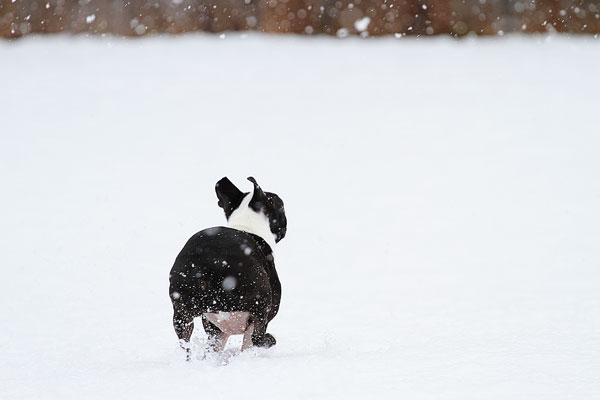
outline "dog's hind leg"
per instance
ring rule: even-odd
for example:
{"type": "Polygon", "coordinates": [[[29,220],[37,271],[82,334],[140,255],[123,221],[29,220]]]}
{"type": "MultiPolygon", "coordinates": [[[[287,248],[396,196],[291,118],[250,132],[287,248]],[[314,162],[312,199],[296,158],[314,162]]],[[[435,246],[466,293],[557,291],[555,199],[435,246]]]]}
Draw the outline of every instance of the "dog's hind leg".
{"type": "Polygon", "coordinates": [[[253,323],[254,327],[253,331],[251,335],[252,344],[258,347],[269,348],[275,345],[276,341],[274,337],[270,334],[266,332],[267,327],[267,323],[266,319],[264,319],[253,317],[253,323]]]}
{"type": "Polygon", "coordinates": [[[193,317],[186,313],[175,310],[173,317],[173,325],[176,333],[180,341],[180,345],[186,352],[186,361],[190,361],[191,357],[190,339],[193,331],[194,327],[193,317]]]}
{"type": "Polygon", "coordinates": [[[254,323],[249,323],[251,324],[247,327],[245,333],[244,331],[243,341],[241,349],[243,351],[253,346],[252,339],[252,335],[254,332],[254,323]]]}
{"type": "Polygon", "coordinates": [[[208,320],[208,318],[204,315],[202,315],[202,321],[204,329],[208,336],[208,347],[210,351],[217,352],[223,350],[225,346],[230,335],[228,335],[221,331],[218,327],[208,320]]]}

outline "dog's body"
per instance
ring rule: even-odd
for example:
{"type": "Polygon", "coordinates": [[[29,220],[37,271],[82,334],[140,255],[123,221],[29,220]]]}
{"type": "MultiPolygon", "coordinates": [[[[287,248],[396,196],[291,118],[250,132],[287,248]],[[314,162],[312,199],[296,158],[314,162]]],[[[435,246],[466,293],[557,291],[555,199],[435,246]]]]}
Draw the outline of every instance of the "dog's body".
{"type": "Polygon", "coordinates": [[[281,287],[275,267],[272,246],[286,235],[287,224],[282,201],[276,194],[262,191],[254,179],[250,178],[254,185],[254,193],[242,193],[225,177],[216,184],[216,192],[230,226],[204,229],[190,238],[176,259],[170,275],[170,296],[174,307],[173,325],[183,347],[187,349],[189,359],[189,342],[194,326],[193,319],[200,316],[212,350],[222,350],[231,334],[244,334],[242,350],[251,346],[270,347],[275,344],[275,338],[266,332],[267,326],[278,312],[281,296],[281,287]]]}

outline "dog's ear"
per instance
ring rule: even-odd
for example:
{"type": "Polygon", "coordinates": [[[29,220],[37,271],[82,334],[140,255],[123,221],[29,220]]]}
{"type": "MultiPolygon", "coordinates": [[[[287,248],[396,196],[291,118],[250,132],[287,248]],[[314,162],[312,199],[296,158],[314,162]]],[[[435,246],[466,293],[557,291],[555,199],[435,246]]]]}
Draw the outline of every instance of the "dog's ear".
{"type": "Polygon", "coordinates": [[[216,183],[215,188],[216,193],[218,198],[218,206],[222,208],[225,212],[226,218],[229,218],[233,211],[238,208],[245,194],[239,190],[227,177],[224,177],[216,183]]]}
{"type": "Polygon", "coordinates": [[[268,204],[268,200],[265,194],[257,182],[253,177],[248,177],[247,179],[254,184],[254,190],[253,195],[250,201],[249,205],[254,211],[259,212],[265,208],[268,204]]]}

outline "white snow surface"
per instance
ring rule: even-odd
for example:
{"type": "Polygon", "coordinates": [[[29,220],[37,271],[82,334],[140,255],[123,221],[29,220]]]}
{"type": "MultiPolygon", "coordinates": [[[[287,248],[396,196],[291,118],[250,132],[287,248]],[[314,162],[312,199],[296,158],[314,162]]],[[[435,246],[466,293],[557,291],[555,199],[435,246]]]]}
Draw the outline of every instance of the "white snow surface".
{"type": "MultiPolygon", "coordinates": [[[[0,42],[0,135],[0,265],[3,284],[0,293],[0,399],[306,399],[593,399],[600,395],[600,78],[600,41],[587,38],[509,36],[501,39],[389,39],[371,40],[228,34],[226,40],[204,35],[134,40],[61,36],[0,42]],[[225,175],[249,192],[251,174],[265,190],[278,192],[287,205],[288,235],[276,248],[276,263],[284,291],[279,315],[268,326],[279,342],[273,349],[238,354],[231,345],[223,356],[185,362],[172,327],[167,275],[176,256],[188,238],[199,229],[226,223],[214,194],[214,184],[225,175]]],[[[202,344],[205,335],[197,324],[195,342],[202,344]]]]}

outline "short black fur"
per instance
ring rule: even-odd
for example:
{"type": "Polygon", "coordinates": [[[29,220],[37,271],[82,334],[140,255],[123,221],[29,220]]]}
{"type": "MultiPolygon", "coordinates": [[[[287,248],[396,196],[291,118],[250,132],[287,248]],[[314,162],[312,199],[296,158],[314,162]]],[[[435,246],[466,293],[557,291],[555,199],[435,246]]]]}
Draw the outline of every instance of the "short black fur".
{"type": "MultiPolygon", "coordinates": [[[[275,344],[275,338],[266,332],[268,324],[278,313],[281,297],[281,286],[275,267],[272,249],[263,238],[254,234],[226,227],[214,227],[199,232],[190,238],[177,257],[171,270],[169,291],[174,310],[173,323],[177,335],[189,353],[189,343],[194,326],[194,318],[208,312],[218,312],[245,311],[251,314],[249,323],[254,323],[254,331],[252,335],[252,344],[261,347],[269,347],[275,344]]],[[[286,235],[287,223],[281,199],[275,194],[262,191],[254,179],[249,178],[255,185],[254,195],[259,194],[256,201],[251,201],[251,207],[259,207],[269,219],[271,229],[278,242],[286,235]]],[[[216,190],[220,205],[228,218],[239,205],[246,194],[238,190],[226,177],[217,182],[216,190]]],[[[202,322],[210,342],[219,336],[220,330],[203,316],[202,322]]]]}

